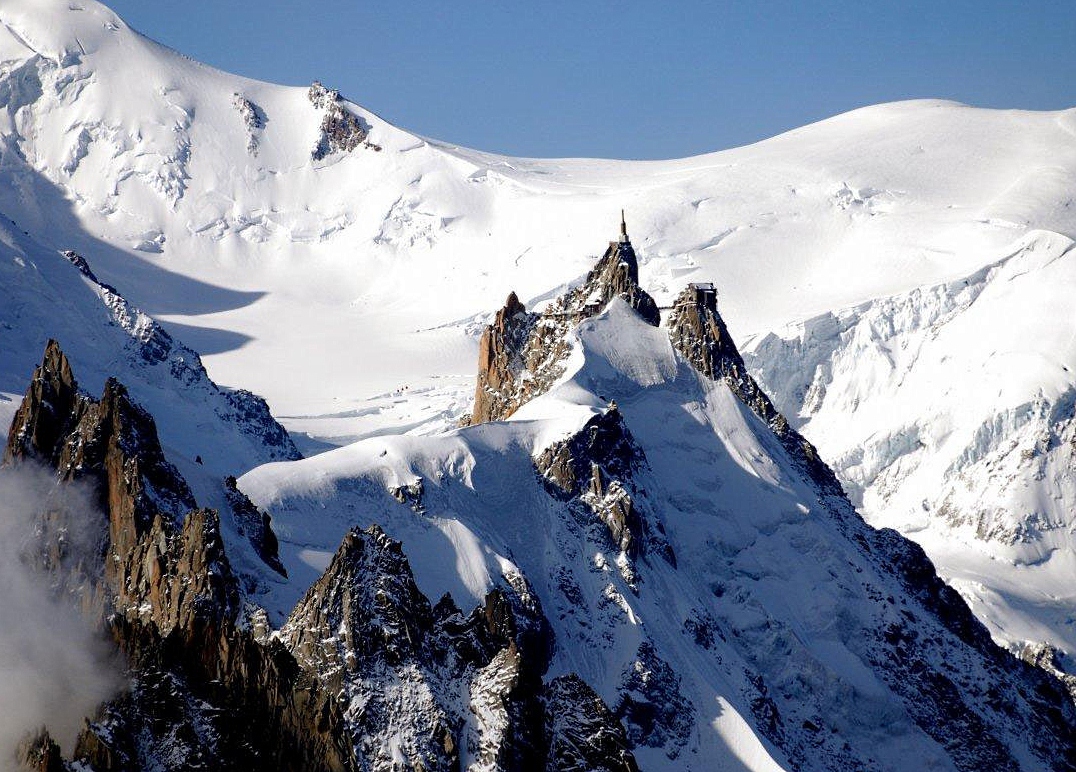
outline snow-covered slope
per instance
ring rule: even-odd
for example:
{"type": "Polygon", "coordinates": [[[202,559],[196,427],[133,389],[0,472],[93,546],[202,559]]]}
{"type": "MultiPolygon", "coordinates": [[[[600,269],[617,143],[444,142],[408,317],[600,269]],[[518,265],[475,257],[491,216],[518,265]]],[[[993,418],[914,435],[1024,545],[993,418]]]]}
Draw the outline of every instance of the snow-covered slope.
{"type": "Polygon", "coordinates": [[[1076,323],[1070,298],[1076,283],[1076,255],[1071,238],[1034,231],[992,263],[967,277],[813,318],[782,333],[757,340],[748,358],[780,405],[820,447],[873,524],[897,528],[923,544],[952,583],[965,594],[999,639],[1019,646],[1028,641],[1047,640],[1069,653],[1076,652],[1076,631],[1072,624],[1076,515],[1076,480],[1073,476],[1076,387],[1076,323]]]}
{"type": "MultiPolygon", "coordinates": [[[[178,465],[200,499],[228,513],[225,478],[267,461],[297,458],[299,454],[285,430],[272,417],[264,400],[250,392],[221,388],[208,377],[198,354],[170,336],[157,322],[127,301],[117,288],[99,281],[86,259],[71,251],[62,254],[42,246],[7,222],[0,220],[0,415],[5,432],[21,400],[21,395],[49,339],[59,340],[77,371],[81,390],[98,396],[109,378],[120,378],[138,403],[160,417],[156,423],[167,455],[178,465]]],[[[281,580],[250,550],[240,522],[226,515],[222,520],[237,569],[261,581],[281,580]]]]}
{"type": "Polygon", "coordinates": [[[314,159],[326,111],[303,90],[252,82],[197,64],[138,35],[107,9],[93,1],[11,0],[0,9],[0,137],[0,208],[51,245],[85,253],[104,280],[122,287],[134,303],[174,326],[191,325],[184,338],[203,353],[214,378],[262,393],[290,427],[322,436],[357,436],[387,425],[410,425],[443,410],[465,410],[456,396],[469,380],[474,344],[465,327],[451,324],[495,305],[513,288],[527,303],[582,275],[622,206],[644,258],[643,282],[662,301],[692,277],[717,282],[731,328],[740,337],[881,295],[966,275],[1031,228],[1076,234],[1076,215],[1069,203],[1076,166],[1076,113],[991,112],[943,102],[909,102],[862,109],[752,146],[683,160],[656,162],[514,159],[446,146],[398,130],[356,105],[347,106],[369,129],[369,146],[314,159]],[[395,407],[397,390],[420,398],[395,407]],[[189,279],[211,284],[195,294],[189,279]]]}
{"type": "MultiPolygon", "coordinates": [[[[1019,709],[999,707],[1012,698],[1002,672],[1011,667],[987,654],[987,635],[931,584],[929,563],[896,534],[869,529],[843,498],[808,480],[771,431],[721,380],[711,382],[675,353],[666,330],[649,326],[623,301],[615,298],[603,313],[578,326],[564,378],[506,421],[478,425],[431,437],[376,437],[299,461],[268,464],[240,478],[241,488],[272,512],[291,576],[322,569],[347,527],[374,522],[403,544],[420,590],[432,599],[449,592],[459,607],[472,608],[493,588],[517,585],[521,575],[534,589],[555,636],[550,678],[574,672],[590,683],[624,722],[641,769],[906,769],[909,757],[923,768],[942,769],[1020,766],[1039,770],[1048,761],[1027,745],[1019,709]],[[633,549],[620,551],[592,510],[556,492],[573,463],[590,470],[641,519],[633,549]],[[996,701],[982,690],[992,682],[996,701]],[[573,457],[584,446],[592,456],[573,457]]],[[[476,703],[464,701],[454,709],[482,715],[476,703]]],[[[350,699],[366,700],[360,684],[350,699]]],[[[278,595],[281,609],[295,599],[278,595]]]]}
{"type": "MultiPolygon", "coordinates": [[[[284,88],[218,72],[146,39],[94,0],[5,0],[0,6],[0,211],[5,217],[0,318],[0,392],[18,394],[47,337],[58,337],[91,383],[119,369],[135,395],[157,415],[163,441],[205,503],[218,474],[241,471],[267,459],[246,442],[188,430],[215,422],[217,395],[188,415],[190,395],[174,399],[164,375],[129,375],[114,361],[140,323],[124,304],[102,311],[107,283],[201,354],[215,381],[260,393],[308,449],[383,433],[443,430],[469,411],[480,309],[493,309],[513,288],[530,308],[583,277],[621,207],[625,208],[640,257],[641,281],[664,306],[688,280],[715,281],[733,336],[756,340],[754,366],[792,420],[806,396],[803,430],[835,465],[875,522],[894,524],[918,537],[1003,641],[1050,640],[1073,653],[1072,549],[1071,424],[1073,349],[1071,239],[1076,237],[1076,109],[1051,113],[985,110],[939,101],[904,102],[858,110],[757,144],[688,159],[656,162],[515,159],[449,146],[407,133],[323,89],[284,88]],[[101,281],[90,284],[57,255],[63,249],[84,255],[101,281]],[[803,344],[764,337],[790,323],[803,323],[803,344]]],[[[292,538],[292,568],[325,560],[340,538],[317,535],[329,509],[290,528],[313,531],[292,538]]],[[[320,462],[333,465],[357,450],[345,448],[320,462]]],[[[0,393],[0,418],[15,407],[0,393]]],[[[448,529],[451,544],[472,538],[448,529]]],[[[443,538],[426,529],[426,544],[443,538]]]]}

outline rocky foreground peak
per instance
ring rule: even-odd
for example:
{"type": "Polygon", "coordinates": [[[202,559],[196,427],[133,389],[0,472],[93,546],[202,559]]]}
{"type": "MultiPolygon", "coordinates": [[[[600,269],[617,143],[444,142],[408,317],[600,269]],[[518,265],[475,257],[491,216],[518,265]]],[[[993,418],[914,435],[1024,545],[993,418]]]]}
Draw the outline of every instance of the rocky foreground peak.
{"type": "Polygon", "coordinates": [[[340,718],[314,675],[304,673],[278,644],[260,645],[242,622],[239,585],[227,558],[217,511],[198,508],[187,483],[163,455],[152,417],[132,401],[121,383],[109,379],[99,401],[80,392],[67,359],[55,341],[50,341],[12,424],[5,452],[5,474],[26,463],[52,467],[60,485],[79,482],[96,490],[97,514],[49,504],[38,516],[28,560],[111,636],[130,666],[131,689],[106,704],[81,733],[72,754],[73,765],[58,759],[46,734],[24,749],[26,761],[52,769],[130,770],[154,768],[186,769],[208,764],[220,769],[245,769],[271,759],[282,769],[352,769],[351,755],[341,731],[333,731],[340,718]],[[71,550],[67,534],[91,531],[90,547],[82,553],[71,550]]]}
{"type": "MultiPolygon", "coordinates": [[[[80,480],[97,488],[101,519],[96,523],[74,522],[87,514],[53,508],[39,516],[36,566],[104,627],[127,659],[131,688],[103,705],[82,731],[68,761],[46,732],[29,739],[19,751],[25,767],[40,770],[249,769],[269,765],[281,770],[391,770],[404,758],[415,769],[456,771],[464,757],[488,769],[589,769],[633,772],[636,768],[623,727],[598,695],[579,677],[544,680],[554,642],[538,599],[522,576],[488,594],[483,604],[464,614],[447,595],[434,606],[418,589],[400,543],[376,527],[349,530],[325,573],[308,591],[279,633],[270,634],[263,611],[242,604],[240,585],[229,562],[216,510],[198,508],[182,476],[163,456],[152,417],[131,401],[121,383],[109,380],[99,401],[80,393],[65,354],[51,341],[12,425],[5,454],[7,468],[39,463],[57,470],[58,485],[80,480]],[[64,548],[64,535],[75,527],[97,529],[92,554],[75,556],[64,548]]],[[[232,480],[226,488],[235,496],[243,496],[232,480]]]]}

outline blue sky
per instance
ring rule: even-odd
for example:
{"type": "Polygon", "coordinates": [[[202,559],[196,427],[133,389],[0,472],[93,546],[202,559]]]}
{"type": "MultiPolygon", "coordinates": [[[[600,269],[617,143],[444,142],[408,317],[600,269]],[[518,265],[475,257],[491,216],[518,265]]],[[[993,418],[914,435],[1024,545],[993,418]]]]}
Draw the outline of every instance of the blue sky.
{"type": "Polygon", "coordinates": [[[1074,0],[1010,2],[952,0],[692,2],[412,2],[236,0],[104,0],[136,29],[201,61],[254,78],[288,84],[306,84],[316,78],[397,125],[425,135],[473,147],[517,155],[640,158],[678,157],[744,144],[863,105],[908,98],[939,97],[992,108],[1059,109],[1076,106],[1076,4],[1074,0]]]}

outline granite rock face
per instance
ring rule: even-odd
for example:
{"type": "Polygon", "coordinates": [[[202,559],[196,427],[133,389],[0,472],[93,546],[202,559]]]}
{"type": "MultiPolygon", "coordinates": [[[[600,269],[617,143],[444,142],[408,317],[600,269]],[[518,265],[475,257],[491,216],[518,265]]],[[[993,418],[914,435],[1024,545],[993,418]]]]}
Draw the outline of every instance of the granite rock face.
{"type": "Polygon", "coordinates": [[[498,311],[492,324],[484,330],[479,346],[478,379],[472,418],[474,424],[505,417],[529,397],[524,380],[524,372],[527,368],[525,357],[528,339],[540,317],[534,313],[529,313],[513,291],[508,297],[503,308],[498,311]]]}
{"type": "MultiPolygon", "coordinates": [[[[403,757],[412,769],[457,770],[464,752],[475,770],[578,769],[574,739],[593,736],[602,740],[584,756],[598,769],[635,769],[618,718],[581,682],[569,689],[544,684],[554,641],[538,599],[521,575],[487,595],[484,604],[464,615],[447,595],[435,606],[418,590],[401,545],[376,527],[348,532],[326,572],[309,590],[278,634],[270,634],[263,611],[246,606],[226,553],[216,511],[198,508],[183,477],[163,456],[152,417],[131,401],[121,383],[109,380],[100,401],[81,393],[66,357],[55,342],[50,342],[12,425],[4,455],[5,465],[42,464],[55,470],[59,486],[77,479],[96,487],[101,518],[89,553],[75,556],[62,545],[78,514],[54,506],[41,516],[35,565],[101,625],[128,662],[130,689],[102,706],[81,732],[69,760],[46,733],[26,740],[19,752],[24,768],[36,770],[244,770],[268,766],[284,770],[395,770],[403,757]],[[586,709],[578,722],[564,722],[562,712],[586,709]]],[[[278,559],[267,513],[259,512],[231,482],[229,503],[248,528],[260,528],[267,559],[278,559]]]]}
{"type": "Polygon", "coordinates": [[[273,460],[290,460],[302,457],[285,429],[274,419],[265,400],[252,392],[242,389],[223,389],[210,379],[198,353],[177,341],[154,319],[129,303],[116,288],[99,280],[84,257],[69,249],[61,254],[93,285],[94,290],[107,309],[112,322],[127,334],[125,347],[136,367],[145,370],[149,379],[154,382],[164,378],[174,379],[176,384],[192,395],[199,395],[211,406],[213,419],[233,425],[257,445],[267,458],[273,460]]]}
{"type": "Polygon", "coordinates": [[[250,541],[259,557],[272,569],[287,578],[287,572],[279,558],[279,542],[273,530],[269,513],[259,509],[238,489],[235,477],[228,476],[224,481],[225,497],[237,525],[239,536],[244,536],[250,541]]]}
{"type": "Polygon", "coordinates": [[[821,458],[813,445],[792,428],[750,374],[717,309],[717,297],[712,285],[691,284],[676,299],[666,324],[673,346],[699,373],[712,380],[723,380],[738,399],[768,425],[803,472],[814,482],[830,493],[843,496],[843,490],[832,471],[821,458]]]}
{"type": "Polygon", "coordinates": [[[513,292],[481,337],[475,402],[470,424],[506,419],[523,404],[545,392],[564,371],[564,361],[571,348],[568,337],[572,329],[582,321],[600,313],[614,297],[621,297],[650,325],[659,326],[660,314],[654,299],[639,286],[637,257],[624,232],[620,241],[612,242],[580,287],[561,296],[540,313],[528,312],[513,292]]]}

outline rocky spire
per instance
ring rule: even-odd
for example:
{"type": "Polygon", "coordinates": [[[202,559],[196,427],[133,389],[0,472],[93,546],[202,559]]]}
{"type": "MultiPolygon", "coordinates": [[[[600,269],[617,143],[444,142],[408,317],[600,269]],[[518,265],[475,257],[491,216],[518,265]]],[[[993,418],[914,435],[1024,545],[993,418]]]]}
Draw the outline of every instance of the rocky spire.
{"type": "Polygon", "coordinates": [[[504,307],[498,311],[492,324],[485,328],[480,341],[478,371],[472,422],[480,423],[505,417],[516,409],[526,399],[525,384],[518,382],[525,367],[523,359],[529,337],[539,316],[528,312],[515,293],[511,292],[506,300],[504,307]]]}
{"type": "Polygon", "coordinates": [[[37,459],[45,463],[53,462],[59,451],[60,440],[69,430],[77,412],[76,405],[80,399],[77,385],[67,358],[55,340],[50,339],[47,343],[41,364],[34,370],[29,388],[13,419],[3,456],[4,465],[25,457],[37,459]]]}
{"type": "MultiPolygon", "coordinates": [[[[102,707],[98,719],[85,725],[72,752],[80,770],[149,769],[168,757],[179,768],[251,769],[272,758],[275,768],[291,770],[324,769],[347,772],[356,768],[335,695],[322,689],[316,676],[302,670],[278,642],[260,643],[240,621],[240,587],[228,560],[216,510],[199,509],[184,479],[163,455],[152,416],[131,400],[122,384],[110,378],[99,401],[79,392],[68,360],[55,341],[50,341],[12,424],[5,452],[5,464],[39,463],[56,470],[59,483],[81,480],[97,488],[100,520],[80,508],[68,510],[61,495],[37,517],[26,560],[106,629],[127,657],[131,688],[102,707]],[[70,533],[90,532],[85,549],[73,550],[70,533]]],[[[22,748],[23,766],[50,771],[72,769],[44,734],[22,748]]]]}
{"type": "Polygon", "coordinates": [[[667,323],[669,334],[674,347],[703,375],[712,380],[723,380],[740,400],[770,427],[798,466],[825,491],[844,497],[843,490],[832,471],[821,459],[813,445],[792,428],[750,374],[717,309],[717,294],[712,284],[692,283],[677,297],[667,323]]]}
{"type": "Polygon", "coordinates": [[[619,297],[627,303],[650,325],[660,325],[660,312],[654,300],[639,284],[638,259],[628,238],[623,213],[619,241],[612,241],[580,287],[563,295],[540,314],[528,312],[513,291],[490,326],[483,332],[480,347],[475,403],[469,423],[478,423],[505,419],[526,402],[546,391],[563,371],[563,361],[569,352],[568,334],[575,325],[602,312],[613,298],[619,297]]]}

